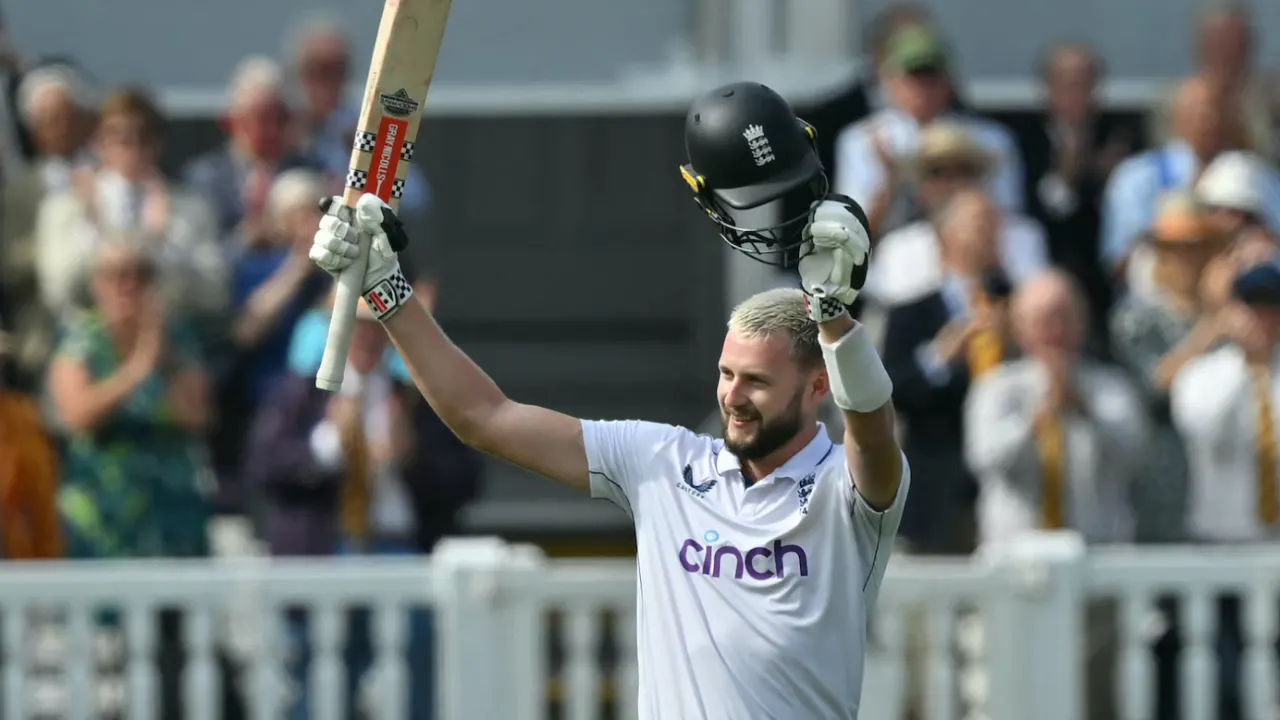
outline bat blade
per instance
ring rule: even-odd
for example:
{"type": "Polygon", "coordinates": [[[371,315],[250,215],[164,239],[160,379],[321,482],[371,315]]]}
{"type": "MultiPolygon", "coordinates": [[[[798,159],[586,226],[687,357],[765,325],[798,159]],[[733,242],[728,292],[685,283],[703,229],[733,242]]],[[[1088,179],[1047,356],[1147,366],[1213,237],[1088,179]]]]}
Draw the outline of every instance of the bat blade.
{"type": "MultiPolygon", "coordinates": [[[[343,197],[342,216],[349,221],[356,203],[363,193],[372,193],[397,209],[414,153],[422,111],[434,71],[452,0],[386,0],[366,85],[343,197]]],[[[361,256],[339,276],[324,355],[315,383],[320,388],[334,393],[341,388],[350,341],[368,258],[368,237],[361,237],[361,256]]]]}

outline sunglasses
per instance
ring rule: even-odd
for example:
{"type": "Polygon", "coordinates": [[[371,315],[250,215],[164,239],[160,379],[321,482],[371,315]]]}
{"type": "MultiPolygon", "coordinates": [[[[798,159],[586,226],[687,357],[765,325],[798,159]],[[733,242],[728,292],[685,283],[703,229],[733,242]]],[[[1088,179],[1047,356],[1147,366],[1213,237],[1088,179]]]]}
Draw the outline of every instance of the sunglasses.
{"type": "Polygon", "coordinates": [[[99,269],[99,274],[103,279],[113,282],[135,282],[139,284],[148,284],[153,278],[155,273],[154,268],[148,265],[118,265],[116,266],[105,266],[99,269]]]}

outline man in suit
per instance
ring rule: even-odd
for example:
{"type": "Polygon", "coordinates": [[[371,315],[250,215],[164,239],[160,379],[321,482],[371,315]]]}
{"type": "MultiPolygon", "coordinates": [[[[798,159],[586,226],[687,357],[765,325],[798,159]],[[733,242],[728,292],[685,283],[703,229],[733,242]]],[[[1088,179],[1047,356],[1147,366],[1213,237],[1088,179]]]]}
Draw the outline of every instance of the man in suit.
{"type": "Polygon", "coordinates": [[[285,170],[300,167],[322,172],[319,161],[302,155],[293,146],[290,130],[291,111],[282,70],[274,60],[253,56],[245,59],[235,71],[230,85],[231,105],[226,122],[228,140],[224,145],[193,160],[184,172],[187,183],[213,203],[217,213],[218,231],[224,238],[237,231],[242,238],[254,238],[266,232],[264,209],[267,194],[275,176],[285,170]]]}
{"type": "Polygon", "coordinates": [[[1089,46],[1073,43],[1054,44],[1045,54],[1040,70],[1045,92],[1045,107],[1030,118],[1017,132],[1026,168],[1025,189],[1029,213],[1045,227],[1052,264],[1069,272],[1083,288],[1089,305],[1091,334],[1094,339],[1105,342],[1108,312],[1113,300],[1109,273],[1103,267],[1099,245],[1102,193],[1109,175],[1118,163],[1141,145],[1140,126],[1099,110],[1095,93],[1102,71],[1101,61],[1089,46]]]}
{"type": "Polygon", "coordinates": [[[943,278],[937,289],[917,300],[893,308],[888,315],[882,356],[894,385],[894,405],[906,426],[905,453],[919,480],[929,486],[909,499],[900,533],[913,551],[928,553],[965,553],[973,549],[973,507],[976,483],[963,464],[963,407],[971,381],[1003,360],[1007,346],[1004,298],[1010,290],[998,272],[999,264],[994,227],[989,221],[989,204],[975,191],[964,191],[942,208],[935,218],[941,245],[943,278]]]}
{"type": "MultiPolygon", "coordinates": [[[[1025,283],[1012,298],[1011,317],[1014,334],[1024,357],[1001,364],[971,387],[964,418],[965,459],[981,486],[978,511],[979,533],[983,547],[1014,544],[1037,530],[1074,529],[1090,544],[1131,542],[1133,527],[1129,488],[1142,466],[1149,431],[1145,408],[1133,383],[1118,369],[1083,359],[1086,317],[1083,296],[1071,275],[1055,269],[1025,283]]],[[[1085,623],[1090,651],[1087,667],[1087,713],[1091,720],[1114,719],[1114,686],[1118,636],[1110,598],[1088,604],[1085,623]]]]}

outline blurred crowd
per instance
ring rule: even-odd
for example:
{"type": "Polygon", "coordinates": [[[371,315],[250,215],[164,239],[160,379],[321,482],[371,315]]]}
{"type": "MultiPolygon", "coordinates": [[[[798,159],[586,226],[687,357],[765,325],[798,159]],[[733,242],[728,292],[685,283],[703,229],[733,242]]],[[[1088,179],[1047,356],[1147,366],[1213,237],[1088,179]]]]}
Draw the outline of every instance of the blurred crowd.
{"type": "MultiPolygon", "coordinates": [[[[1034,73],[1043,87],[1041,107],[1010,124],[979,116],[965,103],[944,29],[917,5],[896,4],[876,20],[870,39],[875,71],[812,113],[833,172],[833,188],[863,204],[873,225],[873,260],[860,310],[864,321],[878,330],[913,473],[913,488],[900,532],[908,553],[964,554],[1012,543],[1038,529],[1075,529],[1091,544],[1165,543],[1212,544],[1265,543],[1280,538],[1280,485],[1277,419],[1280,361],[1280,78],[1254,66],[1255,34],[1246,4],[1209,1],[1195,22],[1192,71],[1147,115],[1110,112],[1097,97],[1106,62],[1084,41],[1049,46],[1034,73]]],[[[1219,606],[1217,652],[1222,718],[1239,718],[1240,607],[1228,597],[1219,606]]],[[[1177,613],[1166,600],[1162,628],[1153,633],[1159,670],[1158,717],[1177,717],[1177,613]]],[[[1091,706],[1090,717],[1110,717],[1109,708],[1091,706]]]]}
{"type": "Polygon", "coordinates": [[[900,533],[914,552],[958,554],[1042,528],[1074,528],[1092,543],[1232,543],[1269,540],[1280,530],[1274,409],[1280,316],[1280,170],[1280,83],[1253,66],[1253,30],[1246,5],[1212,1],[1195,27],[1195,72],[1173,85],[1167,99],[1147,115],[1109,111],[1097,97],[1105,61],[1082,41],[1049,46],[1034,73],[1043,83],[1042,106],[1013,123],[1001,123],[970,110],[954,78],[955,61],[942,29],[921,7],[895,4],[876,20],[870,40],[876,71],[813,112],[831,165],[833,188],[865,206],[875,234],[872,265],[861,300],[861,318],[878,332],[917,485],[900,533]]]}
{"type": "MultiPolygon", "coordinates": [[[[331,280],[306,258],[323,196],[342,192],[357,115],[345,102],[352,59],[340,25],[318,18],[302,24],[277,59],[246,57],[228,81],[225,141],[169,178],[158,167],[169,123],[146,88],[102,88],[71,58],[7,59],[5,93],[0,93],[0,341],[0,557],[8,559],[194,557],[210,555],[209,520],[219,514],[247,514],[261,543],[273,555],[421,554],[456,528],[457,512],[477,494],[481,459],[453,436],[419,396],[375,320],[362,316],[357,323],[342,392],[330,395],[313,386],[328,327],[331,280]]],[[[372,663],[367,618],[356,618],[346,651],[353,683],[372,663]]],[[[430,199],[426,178],[414,168],[405,187],[400,207],[408,223],[424,214],[430,199]]],[[[165,718],[180,695],[180,662],[161,662],[165,718]]],[[[410,653],[426,648],[426,618],[413,617],[410,653]]],[[[414,656],[412,685],[429,693],[429,665],[414,656]]],[[[161,650],[178,647],[176,621],[161,619],[161,650]]],[[[435,302],[434,278],[419,272],[412,277],[421,298],[435,302]]],[[[306,655],[306,619],[290,618],[301,654],[306,655]]]]}

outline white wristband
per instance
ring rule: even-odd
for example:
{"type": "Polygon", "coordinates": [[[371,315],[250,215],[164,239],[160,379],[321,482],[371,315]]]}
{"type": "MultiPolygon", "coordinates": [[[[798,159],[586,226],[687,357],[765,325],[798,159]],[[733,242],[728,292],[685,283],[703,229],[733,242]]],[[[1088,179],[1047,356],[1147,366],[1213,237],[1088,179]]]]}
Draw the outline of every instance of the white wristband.
{"type": "Polygon", "coordinates": [[[831,383],[832,396],[836,405],[844,410],[863,413],[875,411],[887,404],[892,396],[892,382],[863,325],[858,324],[834,344],[820,343],[825,363],[831,383]]]}
{"type": "Polygon", "coordinates": [[[414,290],[403,274],[401,268],[397,265],[391,274],[368,289],[364,293],[364,298],[368,307],[378,321],[383,322],[392,315],[410,298],[414,295],[414,290]]]}

